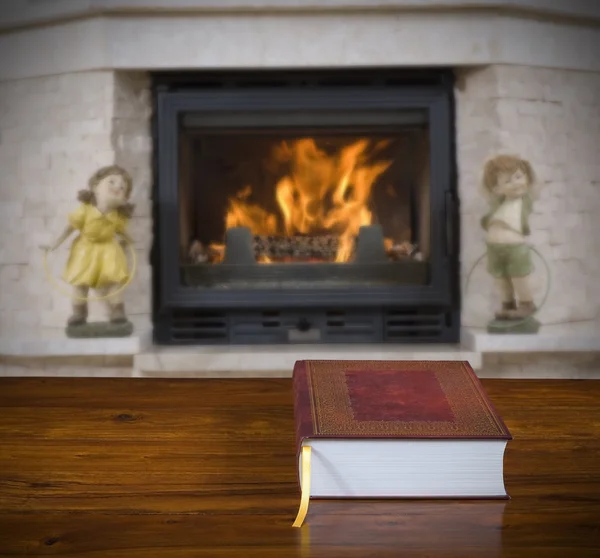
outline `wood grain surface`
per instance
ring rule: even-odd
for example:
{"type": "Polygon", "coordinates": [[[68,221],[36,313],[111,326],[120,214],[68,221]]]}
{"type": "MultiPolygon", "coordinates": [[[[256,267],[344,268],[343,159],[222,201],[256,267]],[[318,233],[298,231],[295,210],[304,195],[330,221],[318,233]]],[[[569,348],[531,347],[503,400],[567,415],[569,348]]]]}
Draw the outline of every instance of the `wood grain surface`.
{"type": "Polygon", "coordinates": [[[300,499],[296,481],[291,379],[182,380],[29,378],[1,378],[0,383],[0,556],[151,557],[331,557],[358,558],[402,556],[421,557],[600,557],[600,381],[483,380],[484,386],[515,439],[509,443],[505,461],[507,488],[511,501],[312,501],[304,528],[291,528],[300,499]]]}

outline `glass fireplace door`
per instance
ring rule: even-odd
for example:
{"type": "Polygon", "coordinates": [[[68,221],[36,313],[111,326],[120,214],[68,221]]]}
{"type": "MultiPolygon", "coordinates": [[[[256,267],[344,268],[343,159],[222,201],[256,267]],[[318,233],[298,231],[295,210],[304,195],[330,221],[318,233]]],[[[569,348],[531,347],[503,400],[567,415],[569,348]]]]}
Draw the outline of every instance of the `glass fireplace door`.
{"type": "Polygon", "coordinates": [[[429,283],[428,260],[430,250],[429,139],[428,114],[423,110],[403,110],[382,116],[351,112],[290,114],[274,111],[269,114],[222,114],[184,113],[179,130],[179,253],[182,285],[193,288],[230,289],[294,289],[317,286],[332,288],[343,285],[386,286],[429,283]]]}
{"type": "Polygon", "coordinates": [[[265,85],[256,82],[233,85],[224,81],[199,87],[185,80],[181,86],[167,85],[156,90],[156,215],[154,263],[155,290],[155,320],[169,343],[178,327],[178,339],[218,337],[223,342],[284,339],[299,324],[312,323],[320,332],[320,340],[423,338],[448,339],[456,337],[455,320],[458,301],[452,138],[452,86],[443,81],[417,85],[399,83],[394,77],[387,86],[380,79],[361,86],[353,83],[297,85],[298,81],[265,85]],[[255,334],[237,334],[251,323],[255,334]]]}

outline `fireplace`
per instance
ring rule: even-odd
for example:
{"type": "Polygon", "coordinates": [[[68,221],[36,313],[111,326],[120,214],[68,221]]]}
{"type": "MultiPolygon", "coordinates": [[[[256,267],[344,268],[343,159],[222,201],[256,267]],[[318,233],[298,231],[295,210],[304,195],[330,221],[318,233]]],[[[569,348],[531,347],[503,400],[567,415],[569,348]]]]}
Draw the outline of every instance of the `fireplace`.
{"type": "Polygon", "coordinates": [[[454,171],[452,74],[447,71],[358,71],[352,72],[272,72],[225,74],[161,74],[154,76],[156,161],[154,274],[154,330],[157,344],[355,343],[458,342],[459,322],[457,209],[454,171]]]}

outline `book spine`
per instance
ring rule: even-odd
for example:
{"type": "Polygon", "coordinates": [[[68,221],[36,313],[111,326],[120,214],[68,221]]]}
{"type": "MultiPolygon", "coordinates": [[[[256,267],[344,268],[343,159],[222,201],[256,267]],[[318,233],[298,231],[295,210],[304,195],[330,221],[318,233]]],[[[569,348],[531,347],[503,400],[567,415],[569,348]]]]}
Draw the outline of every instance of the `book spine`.
{"type": "Polygon", "coordinates": [[[461,363],[468,376],[471,380],[475,388],[479,394],[484,404],[487,405],[490,411],[493,416],[501,435],[494,438],[506,439],[508,441],[513,439],[512,435],[488,395],[477,375],[469,363],[466,361],[461,363]]]}
{"type": "Polygon", "coordinates": [[[293,387],[294,409],[296,452],[298,457],[300,455],[301,447],[303,440],[314,435],[314,429],[312,407],[312,403],[309,391],[307,372],[306,361],[296,361],[293,372],[293,387]]]}

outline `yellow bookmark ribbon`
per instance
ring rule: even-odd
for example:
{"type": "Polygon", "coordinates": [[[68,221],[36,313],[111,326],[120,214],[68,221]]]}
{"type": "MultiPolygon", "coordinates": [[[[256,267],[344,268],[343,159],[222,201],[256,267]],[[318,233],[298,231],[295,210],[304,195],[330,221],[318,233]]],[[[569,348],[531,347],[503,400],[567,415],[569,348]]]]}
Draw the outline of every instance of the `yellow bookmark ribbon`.
{"type": "Polygon", "coordinates": [[[295,527],[301,527],[307,514],[308,510],[310,495],[311,465],[311,446],[302,446],[301,460],[302,466],[301,500],[299,510],[296,518],[292,526],[295,527]]]}

